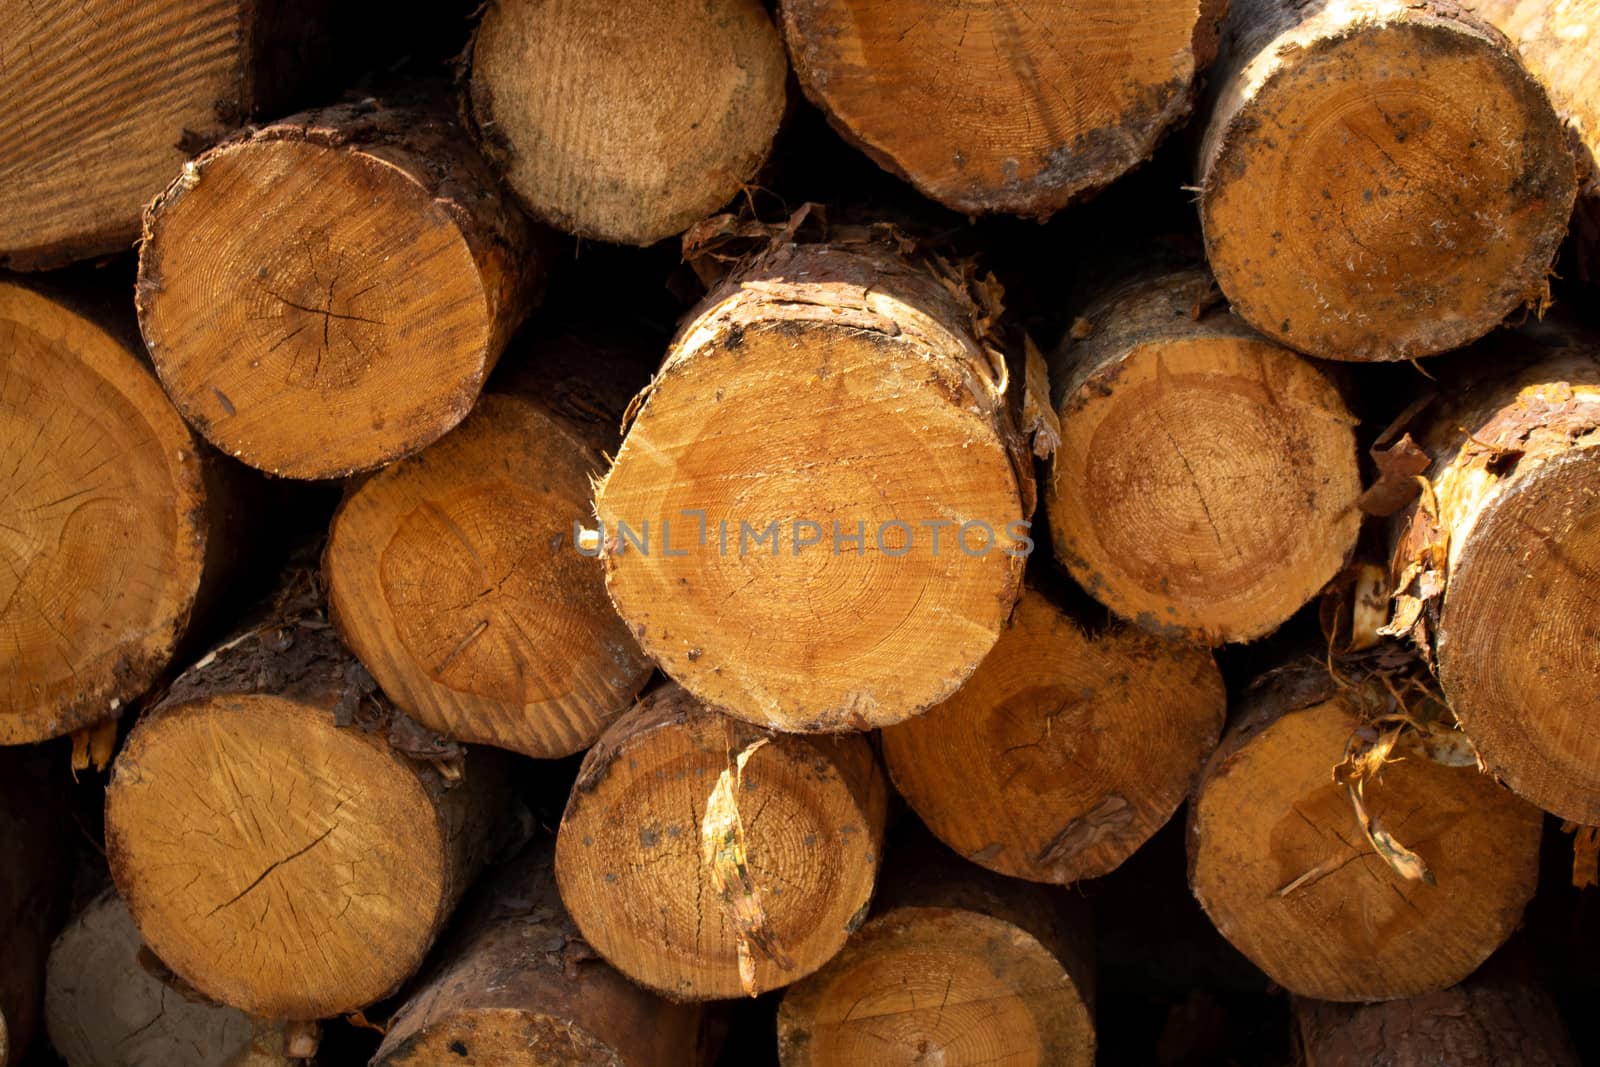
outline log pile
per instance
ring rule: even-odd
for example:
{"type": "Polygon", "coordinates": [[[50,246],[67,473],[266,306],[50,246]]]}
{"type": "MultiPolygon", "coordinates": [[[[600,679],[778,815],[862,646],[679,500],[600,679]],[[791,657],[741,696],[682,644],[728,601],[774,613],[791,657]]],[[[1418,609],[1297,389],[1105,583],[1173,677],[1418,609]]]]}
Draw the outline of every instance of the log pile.
{"type": "Polygon", "coordinates": [[[576,1064],[670,1067],[1137,1063],[1581,1063],[1600,1058],[1592,898],[1600,871],[1600,320],[1599,5],[1591,0],[857,4],[846,0],[491,0],[407,22],[363,0],[0,1],[0,551],[0,1067],[576,1064]]]}

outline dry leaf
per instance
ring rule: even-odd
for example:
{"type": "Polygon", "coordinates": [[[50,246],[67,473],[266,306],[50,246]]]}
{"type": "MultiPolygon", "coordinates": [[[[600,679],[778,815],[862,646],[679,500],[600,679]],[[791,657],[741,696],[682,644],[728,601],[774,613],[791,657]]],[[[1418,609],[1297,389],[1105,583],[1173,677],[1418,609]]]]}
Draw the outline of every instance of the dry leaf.
{"type": "Polygon", "coordinates": [[[1058,416],[1051,401],[1047,364],[1031,337],[1025,335],[1025,382],[1023,412],[1023,432],[1031,438],[1033,454],[1042,459],[1049,459],[1061,443],[1061,428],[1058,416]]]}
{"type": "Polygon", "coordinates": [[[1418,494],[1418,479],[1429,467],[1432,461],[1408,433],[1388,448],[1373,447],[1371,454],[1379,473],[1377,481],[1362,494],[1358,501],[1358,507],[1366,514],[1379,517],[1386,517],[1394,514],[1413,500],[1418,494]]]}

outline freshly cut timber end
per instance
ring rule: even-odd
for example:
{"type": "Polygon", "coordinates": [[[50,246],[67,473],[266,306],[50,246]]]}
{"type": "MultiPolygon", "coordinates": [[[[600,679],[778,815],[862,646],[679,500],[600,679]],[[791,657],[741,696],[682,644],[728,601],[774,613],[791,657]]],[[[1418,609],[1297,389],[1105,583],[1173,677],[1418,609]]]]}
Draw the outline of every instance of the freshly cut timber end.
{"type": "Polygon", "coordinates": [[[58,937],[50,954],[44,1013],[54,1051],[74,1067],[122,1067],[129,1064],[179,1067],[291,1067],[292,1063],[284,1054],[282,1025],[254,1019],[233,1008],[181,995],[168,986],[141,957],[144,945],[124,902],[110,889],[94,899],[58,937]]]}
{"type": "MultiPolygon", "coordinates": [[[[1410,515],[1393,560],[1400,613],[1417,620],[1414,634],[1434,651],[1444,692],[1489,768],[1518,794],[1563,818],[1590,825],[1600,821],[1600,726],[1592,715],[1594,679],[1600,674],[1600,519],[1600,341],[1571,335],[1555,340],[1567,350],[1463,395],[1458,405],[1440,414],[1427,446],[1435,464],[1428,473],[1433,499],[1410,515]]],[[[1550,350],[1531,334],[1507,342],[1533,352],[1550,350]]]]}
{"type": "Polygon", "coordinates": [[[164,387],[184,417],[223,451],[270,473],[295,478],[330,478],[380,466],[431,443],[465,417],[508,338],[526,311],[538,271],[526,225],[455,125],[427,108],[392,108],[370,101],[298,115],[218,147],[198,158],[147,212],[138,286],[140,325],[164,387]]]}
{"type": "Polygon", "coordinates": [[[1226,701],[1221,675],[1208,652],[1121,627],[1093,636],[1040,593],[1029,590],[994,648],[957,695],[918,717],[882,731],[883,752],[892,781],[930,830],[963,857],[1002,874],[1042,882],[1068,883],[1113,871],[1173,815],[1220,737],[1226,701]]]}
{"type": "Polygon", "coordinates": [[[964,1067],[1008,1063],[1089,1067],[1095,1059],[1092,934],[1087,917],[1056,889],[1004,879],[961,863],[941,848],[898,847],[887,862],[896,877],[883,888],[873,916],[821,971],[787,990],[778,1015],[778,1049],[782,1067],[882,1067],[886,1065],[964,1067]]]}
{"type": "Polygon", "coordinates": [[[464,753],[395,713],[336,639],[320,609],[308,571],[294,571],[265,621],[218,647],[173,683],[167,698],[134,727],[114,767],[106,798],[107,857],[114,880],[149,947],[172,970],[211,999],[269,1018],[313,1020],[360,1008],[391,993],[417,968],[461,894],[486,858],[492,821],[505,802],[504,768],[491,750],[464,753]]]}
{"type": "MultiPolygon", "coordinates": [[[[1275,982],[1297,995],[1332,1001],[1371,1001],[1413,996],[1446,988],[1470,975],[1515,929],[1536,887],[1542,813],[1479,771],[1471,761],[1431,755],[1411,733],[1403,734],[1379,777],[1363,784],[1363,804],[1376,838],[1365,833],[1346,785],[1332,778],[1362,722],[1353,696],[1327,682],[1301,691],[1290,685],[1264,688],[1223,742],[1198,785],[1190,816],[1190,881],[1195,895],[1220,932],[1275,982]],[[1432,879],[1403,877],[1377,850],[1375,841],[1391,839],[1417,855],[1432,879]]],[[[1310,660],[1301,674],[1328,669],[1310,660]]]]}
{"type": "Polygon", "coordinates": [[[556,869],[562,897],[587,942],[611,964],[638,983],[679,1001],[734,998],[782,987],[815,971],[837,952],[864,915],[876,879],[887,809],[887,787],[866,738],[770,735],[707,709],[679,687],[658,690],[611,727],[585,759],[557,836],[556,869]]]}
{"type": "Polygon", "coordinates": [[[866,729],[900,722],[953,693],[992,646],[1020,591],[1033,485],[1008,412],[1003,364],[971,331],[975,314],[930,274],[870,245],[855,247],[783,246],[714,294],[678,338],[597,494],[609,594],[647,652],[674,678],[709,704],[761,725],[787,731],[866,729]]]}
{"type": "Polygon", "coordinates": [[[1224,5],[1220,0],[1106,0],[1071,4],[996,4],[983,0],[958,0],[933,6],[901,0],[783,0],[783,20],[788,46],[802,86],[844,136],[926,195],[958,211],[1048,216],[1077,195],[1106,185],[1151,155],[1163,135],[1190,112],[1198,76],[1215,54],[1224,5]]]}
{"type": "Polygon", "coordinates": [[[442,1064],[488,1067],[695,1067],[709,1063],[713,1050],[701,1006],[668,1002],[632,983],[589,950],[560,901],[553,872],[552,840],[545,838],[503,868],[465,903],[455,931],[437,953],[437,962],[390,1021],[385,1039],[372,1061],[378,1067],[435,1067],[442,1064]]]}
{"type": "Polygon", "coordinates": [[[1483,336],[1521,306],[1540,304],[1548,294],[1547,277],[1572,212],[1575,193],[1574,162],[1553,106],[1502,35],[1453,6],[1376,0],[1306,7],[1292,0],[1242,0],[1233,4],[1220,95],[1204,139],[1200,204],[1209,261],[1235,310],[1265,335],[1306,353],[1342,360],[1400,360],[1448,351],[1483,336]]]}
{"type": "Polygon", "coordinates": [[[578,236],[645,246],[681,232],[728,202],[753,179],[766,158],[784,112],[787,65],[777,31],[758,0],[579,0],[554,4],[532,0],[494,0],[483,17],[471,51],[470,109],[485,150],[500,166],[511,188],[534,217],[578,236]]]}
{"type": "Polygon", "coordinates": [[[1446,1057],[1453,1067],[1578,1067],[1582,1062],[1571,1041],[1557,1004],[1531,977],[1501,968],[1496,960],[1458,986],[1440,992],[1374,1004],[1350,1005],[1298,999],[1294,1003],[1294,1035],[1299,1063],[1305,1067],[1433,1067],[1446,1057]]]}
{"type": "Polygon", "coordinates": [[[519,395],[488,395],[458,429],[418,455],[392,465],[349,493],[334,519],[324,562],[333,617],[343,637],[392,700],[421,723],[458,740],[495,745],[538,758],[561,758],[589,747],[612,719],[630,707],[653,668],[607,600],[601,565],[572,544],[575,523],[592,521],[591,477],[605,468],[599,449],[539,403],[519,395]]]}
{"type": "Polygon", "coordinates": [[[165,670],[188,623],[205,574],[214,505],[206,490],[207,457],[162,394],[160,386],[126,341],[58,301],[14,284],[0,283],[0,468],[10,473],[0,532],[0,634],[0,744],[21,744],[57,736],[111,715],[145,691],[165,670]]]}
{"type": "Polygon", "coordinates": [[[1204,270],[1139,275],[1088,305],[1083,316],[1094,330],[1086,339],[1067,342],[1053,360],[1054,403],[1063,429],[1044,493],[1057,557],[1084,588],[1118,614],[1155,633],[1211,645],[1255,639],[1275,630],[1338,573],[1357,540],[1362,515],[1355,505],[1361,491],[1353,418],[1333,382],[1314,363],[1256,334],[1223,307],[1195,314],[1214,290],[1204,270]]]}
{"type": "Polygon", "coordinates": [[[75,259],[125,252],[138,240],[140,212],[181,168],[195,141],[202,144],[231,132],[257,110],[275,108],[289,82],[298,82],[312,55],[324,0],[5,0],[0,7],[7,45],[0,67],[0,181],[7,192],[0,210],[0,267],[23,270],[56,267],[75,259]]]}

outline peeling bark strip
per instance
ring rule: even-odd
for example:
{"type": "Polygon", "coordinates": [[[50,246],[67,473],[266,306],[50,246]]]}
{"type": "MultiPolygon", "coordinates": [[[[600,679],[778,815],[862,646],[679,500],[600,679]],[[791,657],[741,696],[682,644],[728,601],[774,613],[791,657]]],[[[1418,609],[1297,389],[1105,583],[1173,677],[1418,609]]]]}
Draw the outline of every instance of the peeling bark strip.
{"type": "Polygon", "coordinates": [[[180,169],[188,155],[227,134],[254,115],[281,113],[323,80],[322,54],[328,49],[327,0],[28,0],[3,6],[6,44],[0,67],[0,176],[8,193],[0,205],[0,269],[31,270],[56,267],[76,259],[126,252],[138,237],[140,212],[180,169]]]}
{"type": "Polygon", "coordinates": [[[1448,990],[1372,1005],[1343,1005],[1300,999],[1294,1002],[1294,1038],[1301,1067],[1368,1067],[1379,1063],[1392,1067],[1432,1067],[1446,1057],[1452,1067],[1578,1067],[1582,1062],[1571,1041],[1557,1005],[1538,982],[1532,970],[1498,958],[1464,982],[1448,990]]]}
{"type": "Polygon", "coordinates": [[[1593,720],[1594,680],[1600,673],[1600,636],[1594,607],[1600,598],[1600,384],[1600,339],[1548,324],[1512,335],[1483,353],[1484,365],[1464,368],[1422,439],[1431,462],[1420,499],[1400,520],[1392,565],[1395,613],[1389,632],[1410,635],[1435,659],[1444,693],[1489,767],[1518,793],[1563,818],[1589,824],[1600,822],[1600,725],[1593,720]]]}
{"type": "Polygon", "coordinates": [[[1042,882],[1069,883],[1113,871],[1173,815],[1220,736],[1226,700],[1221,676],[1208,652],[1118,626],[1091,637],[1071,615],[1033,590],[1026,592],[996,645],[958,694],[926,713],[882,732],[883,755],[893,783],[931,831],[959,854],[998,873],[1042,882]]]}
{"type": "Polygon", "coordinates": [[[1094,1064],[1092,929],[1086,913],[1049,889],[1005,879],[966,865],[942,850],[917,844],[894,851],[888,861],[896,876],[874,907],[875,914],[822,970],[786,991],[778,1016],[778,1049],[782,1067],[874,1067],[887,1063],[1031,1063],[1084,1067],[1094,1064]]]}
{"type": "Polygon", "coordinates": [[[145,948],[124,902],[109,888],[85,907],[55,942],[49,960],[46,1015],[52,1045],[60,1056],[75,1067],[122,1067],[129,1064],[157,1064],[175,1067],[293,1067],[285,1051],[285,1025],[252,1019],[238,1010],[180,992],[148,969],[140,957],[145,948]]]}
{"type": "Polygon", "coordinates": [[[492,0],[470,48],[469,111],[483,147],[532,216],[578,236],[642,246],[672,237],[723,206],[753,180],[766,158],[785,110],[787,66],[778,34],[759,0],[492,0]]]}
{"type": "Polygon", "coordinates": [[[1354,506],[1360,491],[1353,416],[1323,368],[1257,334],[1224,307],[1214,307],[1215,284],[1204,268],[1152,269],[1124,278],[1092,297],[1081,314],[1088,336],[1066,338],[1052,360],[1053,402],[1064,432],[1051,464],[1044,494],[1056,556],[1087,591],[1120,615],[1160,635],[1211,645],[1255,639],[1274,631],[1340,571],[1360,532],[1360,514],[1354,506]]]}
{"type": "Polygon", "coordinates": [[[288,477],[329,478],[381,466],[434,441],[464,418],[506,343],[537,295],[544,266],[535,236],[444,106],[443,97],[415,93],[306,112],[239,135],[198,157],[146,211],[137,297],[141,328],[165,389],[186,419],[218,447],[255,467],[288,477]]]}
{"type": "Polygon", "coordinates": [[[0,651],[0,744],[21,744],[59,736],[117,714],[162,678],[192,623],[225,577],[223,563],[238,546],[229,542],[229,493],[218,456],[199,442],[171,409],[139,352],[131,318],[125,325],[58,296],[4,282],[0,287],[0,471],[6,472],[0,581],[0,651]]]}
{"type": "Polygon", "coordinates": [[[783,0],[786,41],[801,85],[843,136],[926,195],[963,213],[1006,212],[1044,218],[1081,194],[1101,188],[1151,155],[1164,134],[1189,114],[1199,76],[1215,54],[1223,0],[1102,0],[1068,5],[964,0],[936,5],[890,0],[783,0]]]}
{"type": "Polygon", "coordinates": [[[653,691],[609,729],[585,758],[557,835],[556,868],[562,897],[586,940],[624,975],[675,1000],[701,1000],[756,995],[810,974],[838,950],[870,898],[879,865],[888,791],[866,739],[768,735],[708,709],[676,685],[653,691]]]}
{"type": "Polygon", "coordinates": [[[993,644],[1020,591],[1025,552],[1017,535],[1033,506],[1032,459],[1016,424],[1022,382],[1012,384],[995,329],[999,288],[970,267],[912,253],[874,238],[827,245],[779,244],[735,272],[684,326],[636,413],[613,468],[596,492],[596,513],[609,534],[624,524],[655,530],[657,550],[647,553],[609,536],[605,554],[608,593],[649,654],[676,680],[709,704],[764,726],[787,730],[865,729],[901,721],[954,692],[993,644]],[[770,554],[740,545],[741,528],[774,531],[770,554]],[[674,550],[660,550],[669,524],[674,550]]]}
{"type": "Polygon", "coordinates": [[[343,638],[397,705],[424,725],[462,741],[498,745],[538,759],[567,756],[590,746],[610,722],[631,706],[653,668],[606,599],[601,563],[580,553],[571,538],[575,524],[592,521],[592,484],[616,446],[620,416],[635,387],[648,379],[647,359],[610,349],[606,336],[540,337],[518,366],[521,379],[482,399],[460,427],[419,454],[393,464],[349,491],[334,518],[323,563],[333,619],[343,638]]]}
{"type": "Polygon", "coordinates": [[[1433,737],[1408,728],[1362,764],[1359,817],[1345,782],[1358,780],[1346,761],[1401,715],[1416,721],[1420,710],[1397,704],[1409,669],[1385,665],[1393,653],[1379,651],[1376,658],[1339,661],[1334,675],[1321,656],[1308,655],[1258,679],[1202,777],[1190,807],[1189,842],[1190,883],[1199,902],[1222,934],[1278,984],[1298,995],[1340,1002],[1412,996],[1446,988],[1471,974],[1515,929],[1536,886],[1542,813],[1443,750],[1433,758],[1433,737]],[[1432,873],[1432,885],[1407,865],[1406,853],[1432,873]]]}
{"type": "Polygon", "coordinates": [[[1552,103],[1502,35],[1452,1],[1360,0],[1334,4],[1306,4],[1297,0],[1235,0],[1225,25],[1214,100],[1200,155],[1200,208],[1209,261],[1235,311],[1268,337],[1312,355],[1345,360],[1398,360],[1448,351],[1482,337],[1518,308],[1547,300],[1547,276],[1571,216],[1576,188],[1572,155],[1552,103]]]}
{"type": "Polygon", "coordinates": [[[700,1006],[673,1004],[639,988],[599,958],[582,938],[560,900],[553,872],[552,842],[546,838],[528,848],[522,856],[489,875],[463,904],[461,916],[392,1020],[372,1063],[377,1067],[434,1067],[454,1063],[483,1065],[558,1064],[585,1067],[705,1067],[716,1053],[700,1006]]]}
{"type": "Polygon", "coordinates": [[[425,734],[393,709],[333,636],[312,571],[295,569],[262,619],[188,670],[130,734],[107,790],[107,855],[115,881],[148,944],[177,974],[207,996],[260,1016],[311,1020],[360,1008],[392,992],[415,969],[487,853],[491,824],[504,799],[504,766],[492,752],[466,751],[425,734]]]}

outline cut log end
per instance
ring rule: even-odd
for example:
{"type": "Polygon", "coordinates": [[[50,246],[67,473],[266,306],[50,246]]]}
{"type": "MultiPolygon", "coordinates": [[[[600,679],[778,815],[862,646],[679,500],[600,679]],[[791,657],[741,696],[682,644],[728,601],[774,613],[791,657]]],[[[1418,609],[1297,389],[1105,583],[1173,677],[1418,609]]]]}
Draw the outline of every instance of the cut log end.
{"type": "Polygon", "coordinates": [[[1340,570],[1360,531],[1359,476],[1353,419],[1333,383],[1312,362],[1254,335],[1224,311],[1196,323],[1190,312],[1195,271],[1161,277],[1093,315],[1105,331],[1057,356],[1058,408],[1063,431],[1045,494],[1057,556],[1084,588],[1118,614],[1154,632],[1213,645],[1262,637],[1283,623],[1340,570]]]}
{"type": "Polygon", "coordinates": [[[576,235],[627,244],[647,245],[677,234],[729,201],[755,174],[766,158],[784,110],[787,66],[777,31],[757,0],[676,0],[619,3],[603,0],[561,4],[502,2],[489,5],[472,47],[470,106],[487,151],[498,160],[510,185],[533,216],[576,235]]]}
{"type": "Polygon", "coordinates": [[[1007,417],[961,312],[901,289],[904,274],[873,274],[874,260],[843,252],[805,250],[740,285],[686,328],[632,427],[595,503],[606,540],[607,591],[645,648],[669,674],[715,707],[782,730],[866,729],[903,720],[953,693],[995,641],[1020,589],[1024,550],[1017,527],[1025,517],[1007,417]],[[882,288],[869,294],[857,287],[876,277],[882,288]]]}
{"type": "Polygon", "coordinates": [[[1536,886],[1541,813],[1471,766],[1445,766],[1404,736],[1379,778],[1368,783],[1363,796],[1371,823],[1420,856],[1434,882],[1404,878],[1388,865],[1362,830],[1346,788],[1331,777],[1361,721],[1348,697],[1339,694],[1293,711],[1261,706],[1234,728],[1204,774],[1190,813],[1190,866],[1193,891],[1222,934],[1278,984],[1299,995],[1334,1001],[1378,1000],[1417,995],[1451,986],[1475,970],[1515,929],[1536,886]]]}
{"type": "Polygon", "coordinates": [[[1033,6],[1024,10],[972,0],[942,4],[934,11],[919,3],[784,0],[783,11],[787,41],[803,86],[839,129],[881,163],[948,207],[971,213],[1001,211],[1044,217],[1066,205],[1074,196],[1106,185],[1151,154],[1162,135],[1189,112],[1197,74],[1214,56],[1222,5],[1204,0],[1150,0],[1033,6]]]}
{"type": "Polygon", "coordinates": [[[0,698],[0,745],[57,737],[116,712],[144,692],[165,669],[191,616],[203,577],[209,528],[203,464],[193,438],[162,396],[158,383],[129,348],[97,325],[41,294],[3,283],[0,299],[0,469],[20,473],[8,486],[5,523],[0,523],[0,628],[4,700],[0,698]]]}
{"type": "Polygon", "coordinates": [[[559,832],[556,860],[561,895],[588,942],[629,978],[678,1000],[740,997],[780,987],[811,973],[838,951],[868,903],[876,877],[887,807],[886,787],[867,741],[859,737],[767,736],[701,706],[675,686],[655,693],[613,726],[586,758],[559,832]],[[741,769],[738,755],[763,737],[741,769]]]}
{"type": "Polygon", "coordinates": [[[1220,674],[1207,652],[1123,628],[1090,638],[1073,619],[1036,592],[1028,592],[1019,604],[1010,626],[959,694],[925,714],[882,732],[883,751],[892,780],[931,831],[962,856],[1002,874],[1044,882],[1066,883],[1105,874],[1117,867],[1173,815],[1221,734],[1226,700],[1220,674]]]}
{"type": "Polygon", "coordinates": [[[1589,824],[1600,820],[1600,732],[1592,722],[1593,682],[1600,673],[1600,627],[1594,608],[1600,601],[1600,432],[1590,431],[1586,445],[1522,471],[1507,471],[1508,487],[1471,527],[1454,556],[1446,600],[1438,620],[1437,651],[1440,675],[1455,708],[1488,763],[1515,791],[1560,816],[1589,824]]]}
{"type": "Polygon", "coordinates": [[[525,306],[531,265],[522,221],[494,193],[488,172],[474,175],[444,124],[424,113],[380,111],[376,121],[357,107],[300,116],[202,155],[147,213],[138,291],[141,327],[165,389],[184,416],[222,450],[260,469],[288,477],[329,478],[379,466],[429,444],[464,418],[525,306]]]}
{"type": "Polygon", "coordinates": [[[1035,1062],[1086,1066],[1094,1062],[1094,1027],[1086,996],[1052,951],[1028,933],[1001,918],[956,908],[902,907],[869,921],[824,970],[786,993],[778,1018],[779,1055],[783,1067],[844,1067],[938,1062],[949,1067],[1006,1062],[1035,1062]]]}
{"type": "Polygon", "coordinates": [[[1394,5],[1356,4],[1313,15],[1265,46],[1233,75],[1206,138],[1201,209],[1209,260],[1236,310],[1266,335],[1309,354],[1343,360],[1398,360],[1449,351],[1486,334],[1520,306],[1539,303],[1572,210],[1576,187],[1573,160],[1552,104],[1500,36],[1463,16],[1394,5]]]}
{"type": "Polygon", "coordinates": [[[328,714],[287,699],[229,697],[227,710],[198,703],[137,727],[118,761],[107,804],[108,851],[119,886],[153,951],[204,993],[258,1015],[312,1019],[363,1006],[388,993],[428,949],[450,881],[443,825],[416,775],[381,741],[352,728],[337,728],[328,714]]]}
{"type": "Polygon", "coordinates": [[[346,640],[391,698],[426,726],[461,740],[498,745],[541,759],[569,755],[590,746],[610,721],[630,706],[652,668],[606,599],[600,562],[580,554],[573,542],[574,524],[590,519],[591,477],[602,466],[599,454],[534,403],[513,395],[490,395],[459,429],[417,457],[400,462],[371,478],[347,497],[333,523],[324,564],[335,621],[346,640]]]}

